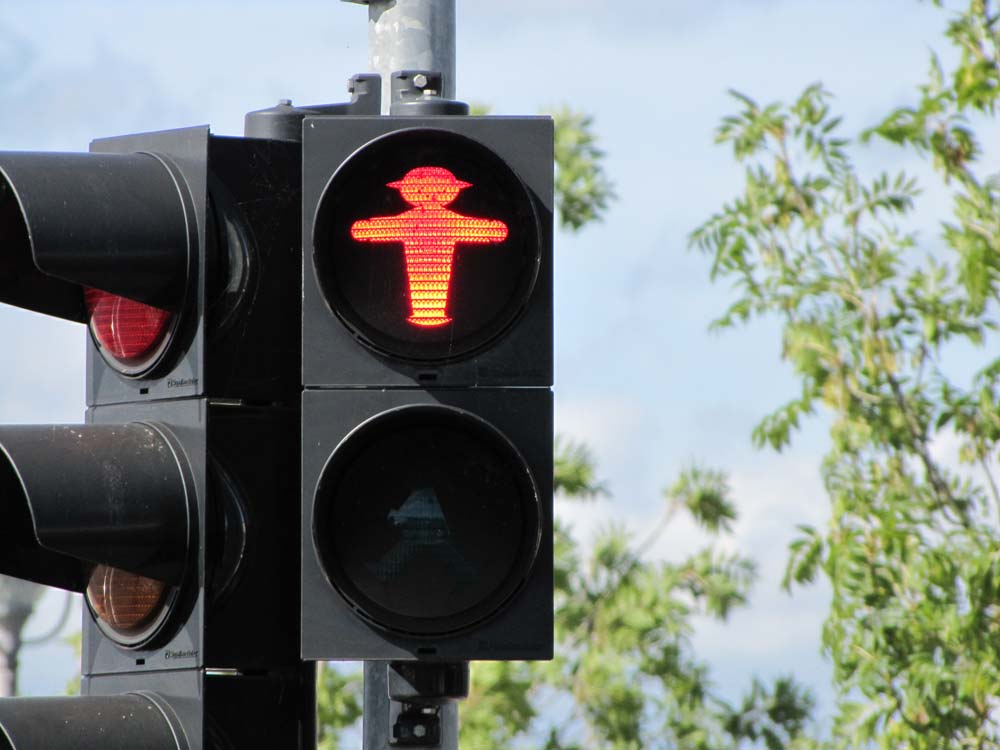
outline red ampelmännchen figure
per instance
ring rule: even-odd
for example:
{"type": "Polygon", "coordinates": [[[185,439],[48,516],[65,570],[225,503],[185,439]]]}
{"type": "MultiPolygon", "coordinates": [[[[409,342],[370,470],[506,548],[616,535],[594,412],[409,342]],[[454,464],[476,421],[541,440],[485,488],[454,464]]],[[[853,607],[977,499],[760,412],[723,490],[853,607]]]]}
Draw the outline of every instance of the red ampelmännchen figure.
{"type": "Polygon", "coordinates": [[[402,243],[404,247],[411,311],[408,321],[417,326],[434,327],[452,322],[447,312],[454,253],[457,243],[484,244],[503,242],[508,236],[508,226],[501,221],[461,215],[447,208],[470,183],[459,180],[448,169],[429,166],[412,169],[401,180],[388,183],[388,187],[396,188],[413,208],[395,216],[375,217],[354,222],[351,227],[351,237],[357,241],[379,243],[402,243]]]}

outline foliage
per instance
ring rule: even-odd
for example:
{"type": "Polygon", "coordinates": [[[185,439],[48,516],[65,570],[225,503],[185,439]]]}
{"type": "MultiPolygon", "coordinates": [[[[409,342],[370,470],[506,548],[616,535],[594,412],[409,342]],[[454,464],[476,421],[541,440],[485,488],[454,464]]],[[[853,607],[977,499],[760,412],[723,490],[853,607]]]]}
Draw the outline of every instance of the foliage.
{"type": "Polygon", "coordinates": [[[340,746],[342,730],[355,724],[362,714],[362,678],[360,673],[355,672],[347,673],[328,664],[319,663],[318,667],[317,680],[317,706],[318,750],[337,750],[340,746]]]}
{"type": "MultiPolygon", "coordinates": [[[[559,224],[565,230],[576,232],[590,224],[602,221],[610,204],[616,197],[614,185],[604,170],[605,152],[598,147],[593,117],[564,105],[552,113],[554,124],[554,153],[556,170],[555,193],[559,224]]],[[[482,103],[473,103],[470,107],[470,115],[483,116],[490,113],[490,107],[482,103]]]]}
{"type": "Polygon", "coordinates": [[[948,23],[947,37],[960,51],[955,69],[947,72],[935,56],[917,105],[897,109],[856,139],[847,138],[822,86],[811,86],[790,106],[760,104],[738,93],[739,114],[724,119],[716,135],[746,167],[744,191],[692,234],[692,243],[711,258],[712,278],[734,283],[736,299],[715,324],[726,328],[765,315],[783,325],[783,354],[802,383],[799,394],[762,420],[752,436],[757,444],[784,449],[805,416],[823,409],[830,417],[830,446],[821,469],[833,512],[826,530],[803,527],[791,550],[785,585],[806,583],[822,572],[832,584],[833,600],[822,638],[840,690],[835,731],[843,747],[925,748],[996,747],[1000,742],[1000,494],[995,477],[1000,439],[1000,363],[991,334],[1000,286],[1000,176],[976,173],[984,150],[972,123],[995,115],[1000,91],[1000,18],[993,2],[974,0],[948,23]],[[953,195],[953,213],[936,244],[905,227],[915,218],[918,184],[904,171],[864,178],[849,159],[854,143],[878,140],[911,148],[928,159],[953,195]],[[966,377],[949,357],[979,350],[981,370],[966,377]]]}
{"type": "MultiPolygon", "coordinates": [[[[64,641],[71,646],[78,660],[82,655],[82,631],[78,631],[66,637],[64,641]]],[[[65,694],[69,696],[80,695],[81,679],[79,674],[77,674],[67,682],[65,694]]]]}
{"type": "Polygon", "coordinates": [[[603,165],[604,153],[598,146],[591,116],[564,106],[553,113],[555,125],[555,156],[556,170],[555,189],[560,225],[565,229],[576,231],[591,223],[602,220],[609,205],[616,197],[613,184],[606,174],[603,165]]]}
{"type": "MultiPolygon", "coordinates": [[[[547,750],[764,747],[773,748],[806,747],[804,733],[812,707],[811,697],[789,679],[778,679],[770,689],[756,681],[738,706],[727,705],[711,684],[705,664],[695,657],[690,642],[695,615],[725,619],[735,607],[743,605],[755,572],[749,560],[720,552],[711,546],[679,562],[649,562],[645,554],[679,512],[689,512],[713,533],[724,531],[736,516],[723,473],[697,468],[687,470],[667,492],[663,519],[643,540],[636,540],[623,528],[613,524],[600,533],[587,554],[566,524],[557,524],[555,558],[556,611],[556,659],[548,664],[501,663],[475,666],[473,691],[462,711],[462,747],[471,750],[492,750],[517,746],[516,737],[545,736],[547,750]]],[[[594,471],[585,455],[563,444],[555,480],[560,487],[574,486],[573,476],[594,471]]]]}
{"type": "Polygon", "coordinates": [[[592,455],[586,445],[571,440],[561,435],[556,437],[554,456],[555,492],[579,499],[590,499],[608,495],[607,488],[597,479],[592,455]]]}

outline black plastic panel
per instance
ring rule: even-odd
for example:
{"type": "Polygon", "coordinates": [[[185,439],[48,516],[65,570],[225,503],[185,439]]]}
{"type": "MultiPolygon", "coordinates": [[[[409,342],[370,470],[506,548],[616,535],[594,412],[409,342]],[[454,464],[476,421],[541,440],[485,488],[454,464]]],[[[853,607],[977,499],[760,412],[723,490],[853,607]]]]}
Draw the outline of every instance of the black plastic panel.
{"type": "MultiPolygon", "coordinates": [[[[303,394],[302,533],[302,656],[307,659],[468,660],[552,658],[552,393],[546,389],[448,389],[432,391],[398,390],[338,390],[308,391],[303,394]],[[449,407],[476,415],[502,434],[525,460],[536,488],[540,518],[537,554],[518,591],[490,616],[454,633],[414,635],[391,630],[368,615],[357,612],[354,605],[332,585],[317,549],[313,522],[322,472],[335,450],[355,428],[379,414],[412,405],[449,407]]],[[[406,474],[407,470],[396,462],[383,468],[386,473],[406,474]]],[[[402,505],[394,511],[398,519],[404,517],[407,498],[402,496],[402,505]]],[[[477,471],[476,465],[463,462],[455,471],[477,471]]],[[[470,541],[455,539],[457,547],[470,541]]]]}
{"type": "Polygon", "coordinates": [[[209,521],[206,548],[207,569],[205,637],[206,665],[244,670],[286,668],[298,665],[300,571],[299,566],[299,418],[297,409],[270,409],[215,405],[209,407],[209,452],[211,464],[227,476],[239,498],[246,522],[242,558],[234,570],[231,565],[233,529],[225,529],[225,510],[217,483],[210,481],[209,521]]]}
{"type": "MultiPolygon", "coordinates": [[[[552,386],[552,267],[553,133],[550,118],[446,117],[338,118],[306,118],[303,127],[303,384],[308,387],[393,386],[552,386]],[[421,134],[391,136],[402,140],[427,141],[427,158],[440,164],[418,164],[408,157],[399,159],[400,171],[390,179],[400,181],[413,166],[439,166],[459,171],[455,178],[472,184],[477,169],[482,187],[505,184],[502,173],[483,179],[488,157],[466,174],[469,154],[449,153],[447,143],[478,143],[468,151],[488,151],[516,177],[518,190],[526,189],[538,224],[537,276],[517,271],[532,254],[532,225],[509,196],[491,209],[488,191],[478,195],[472,186],[447,207],[465,215],[508,223],[522,260],[500,275],[509,277],[500,296],[510,307],[489,300],[477,324],[475,295],[489,289],[490,264],[502,257],[503,244],[456,247],[453,286],[457,297],[448,301],[480,330],[456,331],[455,347],[450,347],[444,328],[428,329],[429,346],[407,346],[404,323],[389,324],[406,314],[408,305],[402,247],[358,241],[344,251],[344,217],[363,218],[360,204],[340,216],[340,195],[355,188],[336,179],[333,193],[326,193],[336,172],[365,174],[366,153],[376,153],[379,173],[388,169],[391,153],[370,152],[365,148],[385,135],[420,130],[421,134]],[[334,245],[342,255],[338,268],[353,249],[364,265],[345,264],[364,289],[330,291],[336,270],[323,265],[334,245]],[[473,296],[462,300],[459,293],[467,286],[473,296]]],[[[399,191],[385,184],[382,205],[372,205],[370,216],[392,216],[408,210],[399,191]]],[[[378,195],[377,186],[359,178],[364,194],[378,195]]]]}
{"type": "Polygon", "coordinates": [[[138,649],[123,647],[103,634],[88,609],[84,608],[82,671],[84,675],[120,672],[136,672],[197,667],[204,664],[203,626],[204,618],[204,605],[199,583],[204,578],[204,534],[206,515],[206,444],[207,402],[200,399],[98,407],[87,411],[88,423],[96,425],[118,424],[124,421],[143,421],[163,425],[176,442],[175,450],[183,453],[190,472],[189,489],[192,498],[191,511],[188,521],[193,540],[183,581],[169,619],[162,629],[160,638],[138,649]]]}

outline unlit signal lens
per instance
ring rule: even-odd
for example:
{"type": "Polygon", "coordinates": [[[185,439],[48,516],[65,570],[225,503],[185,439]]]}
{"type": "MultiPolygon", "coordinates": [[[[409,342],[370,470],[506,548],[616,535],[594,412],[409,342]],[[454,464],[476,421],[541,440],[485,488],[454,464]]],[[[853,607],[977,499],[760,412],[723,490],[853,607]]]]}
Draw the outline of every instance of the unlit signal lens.
{"type": "Polygon", "coordinates": [[[166,605],[167,587],[165,583],[104,565],[100,565],[95,568],[86,591],[87,600],[94,614],[115,633],[126,638],[134,638],[150,631],[159,620],[166,605]]]}

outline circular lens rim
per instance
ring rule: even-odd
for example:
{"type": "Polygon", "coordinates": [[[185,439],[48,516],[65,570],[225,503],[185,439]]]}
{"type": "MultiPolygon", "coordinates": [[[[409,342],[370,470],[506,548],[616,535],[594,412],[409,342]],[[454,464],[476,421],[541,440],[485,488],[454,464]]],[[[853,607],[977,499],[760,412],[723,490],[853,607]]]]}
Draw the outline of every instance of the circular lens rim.
{"type": "MultiPolygon", "coordinates": [[[[165,583],[163,592],[157,605],[159,609],[155,616],[150,620],[148,625],[134,632],[120,630],[99,616],[96,606],[92,603],[89,588],[89,579],[88,585],[84,591],[83,598],[91,615],[93,620],[104,635],[118,645],[128,649],[139,649],[153,642],[164,630],[176,606],[180,593],[179,587],[165,583]]],[[[98,565],[91,572],[91,578],[99,568],[103,567],[110,571],[119,570],[112,566],[98,565]]]]}
{"type": "Polygon", "coordinates": [[[393,408],[371,416],[345,436],[327,459],[317,479],[312,512],[312,540],[316,557],[329,584],[362,619],[381,630],[400,635],[427,638],[447,636],[470,630],[502,611],[508,603],[524,589],[541,549],[543,526],[541,499],[530,465],[513,443],[496,427],[478,416],[460,408],[438,404],[411,404],[393,408]],[[418,618],[393,612],[378,604],[353,585],[339,562],[333,545],[323,540],[333,515],[330,501],[352,460],[384,434],[400,427],[411,427],[430,423],[440,426],[442,422],[459,432],[472,432],[494,448],[502,461],[516,470],[515,481],[524,517],[524,529],[515,559],[503,580],[477,604],[460,612],[441,617],[418,618]]]}
{"type": "MultiPolygon", "coordinates": [[[[83,597],[93,620],[105,636],[121,647],[131,650],[151,647],[169,642],[179,631],[182,619],[192,611],[197,594],[197,581],[188,580],[191,570],[196,568],[199,529],[196,484],[186,452],[174,434],[166,425],[155,421],[136,420],[126,424],[137,424],[153,431],[171,453],[183,478],[185,493],[185,502],[188,512],[188,530],[183,569],[177,584],[167,584],[159,615],[151,622],[149,627],[132,637],[118,631],[99,617],[90,602],[86,590],[83,597]]],[[[97,563],[91,571],[91,577],[94,571],[103,563],[97,563]]],[[[104,564],[109,568],[115,567],[104,564]]]]}
{"type": "Polygon", "coordinates": [[[514,169],[486,144],[461,133],[429,127],[412,127],[386,133],[360,146],[334,172],[324,187],[313,216],[312,259],[316,282],[325,305],[356,340],[382,357],[422,365],[447,364],[472,358],[492,346],[514,329],[530,306],[541,273],[542,257],[542,224],[538,209],[528,187],[514,169]],[[329,231],[331,208],[337,201],[336,183],[358,168],[357,163],[365,158],[365,151],[398,148],[396,141],[432,139],[451,140],[478,156],[472,157],[481,162],[492,162],[504,175],[502,179],[514,187],[530,215],[526,241],[532,245],[530,267],[520,275],[516,292],[502,309],[492,330],[484,335],[487,325],[462,338],[473,342],[458,350],[454,350],[454,342],[431,344],[407,341],[383,332],[367,322],[339,292],[335,262],[323,259],[323,249],[331,243],[322,239],[329,231]],[[422,354],[420,350],[449,348],[448,353],[433,352],[422,354]]]}
{"type": "MultiPolygon", "coordinates": [[[[89,318],[87,328],[94,346],[104,361],[117,372],[123,376],[132,379],[140,379],[148,376],[160,366],[167,359],[167,355],[176,339],[182,317],[182,313],[164,310],[170,315],[168,323],[159,334],[160,338],[158,343],[152,352],[135,365],[131,366],[119,359],[102,345],[94,329],[93,318],[88,308],[89,318]]],[[[111,296],[123,299],[127,298],[94,288],[95,290],[111,296]]]]}

